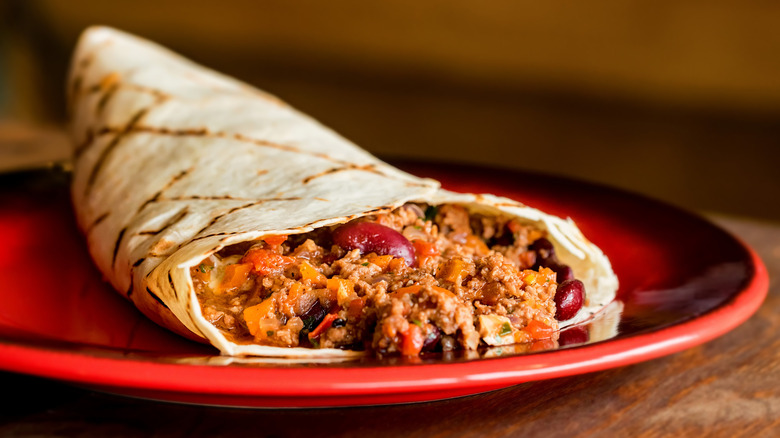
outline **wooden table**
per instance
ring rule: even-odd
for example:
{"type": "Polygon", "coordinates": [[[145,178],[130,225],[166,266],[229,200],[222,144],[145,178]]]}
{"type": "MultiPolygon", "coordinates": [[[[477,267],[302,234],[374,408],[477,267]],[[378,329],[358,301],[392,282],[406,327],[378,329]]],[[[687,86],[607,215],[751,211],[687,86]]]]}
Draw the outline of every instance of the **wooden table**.
{"type": "Polygon", "coordinates": [[[433,437],[442,436],[491,437],[512,436],[621,436],[644,437],[667,436],[730,436],[770,437],[780,435],[780,313],[780,224],[711,215],[712,219],[754,247],[767,265],[770,277],[769,297],[754,317],[733,331],[709,343],[667,357],[620,368],[590,374],[524,384],[484,394],[436,402],[391,406],[329,409],[251,410],[181,405],[127,398],[88,391],[59,382],[11,373],[0,373],[0,384],[6,400],[0,414],[0,436],[279,436],[433,437]]]}

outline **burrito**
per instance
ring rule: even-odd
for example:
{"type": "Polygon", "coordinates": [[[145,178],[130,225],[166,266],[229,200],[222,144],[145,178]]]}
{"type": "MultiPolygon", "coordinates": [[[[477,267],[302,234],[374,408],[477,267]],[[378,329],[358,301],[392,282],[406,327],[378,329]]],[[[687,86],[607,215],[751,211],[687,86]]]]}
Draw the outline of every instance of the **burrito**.
{"type": "Polygon", "coordinates": [[[156,323],[188,338],[211,344],[228,356],[343,357],[365,354],[416,356],[428,351],[477,350],[488,346],[555,341],[561,328],[587,319],[614,299],[618,283],[606,256],[582,234],[571,220],[552,216],[516,201],[487,194],[464,194],[443,190],[437,181],[410,175],[385,163],[270,94],[199,65],[149,41],[108,27],[91,27],[82,34],[74,53],[67,85],[70,134],[74,145],[72,196],[75,213],[95,264],[113,287],[156,323]]]}

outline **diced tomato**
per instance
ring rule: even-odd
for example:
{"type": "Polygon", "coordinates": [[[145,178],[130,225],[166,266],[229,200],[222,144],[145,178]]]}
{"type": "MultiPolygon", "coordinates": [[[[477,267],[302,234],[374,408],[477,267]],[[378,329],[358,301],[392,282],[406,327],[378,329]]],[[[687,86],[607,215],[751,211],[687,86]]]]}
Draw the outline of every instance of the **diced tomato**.
{"type": "Polygon", "coordinates": [[[540,275],[538,276],[542,278],[537,278],[537,283],[544,284],[551,283],[556,281],[556,272],[551,269],[547,267],[541,267],[538,271],[540,275]]]}
{"type": "Polygon", "coordinates": [[[552,336],[554,332],[552,328],[548,325],[542,322],[535,320],[531,320],[528,324],[523,330],[529,334],[533,339],[537,340],[544,339],[548,338],[552,336]]]}
{"type": "Polygon", "coordinates": [[[339,305],[347,304],[354,295],[354,285],[352,281],[340,278],[331,278],[327,280],[327,287],[331,292],[335,292],[336,300],[339,305]]]}
{"type": "Polygon", "coordinates": [[[224,276],[214,292],[220,293],[230,291],[239,287],[246,282],[252,269],[252,265],[248,263],[227,265],[224,270],[224,276]]]}
{"type": "Polygon", "coordinates": [[[468,272],[468,265],[464,260],[455,258],[456,259],[451,259],[442,264],[435,277],[454,283],[460,278],[462,279],[468,272]]]}
{"type": "Polygon", "coordinates": [[[357,298],[350,301],[348,308],[348,316],[352,319],[357,319],[362,315],[362,311],[365,306],[366,302],[364,298],[357,298]]]}
{"type": "Polygon", "coordinates": [[[417,239],[412,241],[412,245],[414,246],[417,259],[419,264],[421,259],[429,257],[434,257],[439,255],[439,251],[435,245],[435,244],[421,239],[417,239]]]}
{"type": "Polygon", "coordinates": [[[284,242],[285,242],[288,236],[286,235],[277,235],[273,236],[267,236],[263,238],[264,241],[270,245],[277,246],[275,245],[280,245],[284,242]]]}
{"type": "Polygon", "coordinates": [[[299,269],[303,280],[310,280],[313,285],[321,286],[325,286],[327,279],[327,277],[318,271],[306,261],[304,261],[299,265],[299,269]]]}
{"type": "Polygon", "coordinates": [[[406,263],[405,259],[401,258],[393,258],[388,264],[388,265],[387,269],[391,272],[397,272],[401,270],[405,267],[406,267],[406,263]]]}
{"type": "Polygon", "coordinates": [[[295,316],[297,307],[299,309],[299,302],[301,298],[304,293],[304,286],[299,282],[294,282],[290,287],[287,293],[286,298],[283,302],[280,303],[281,310],[286,316],[290,317],[295,316]]]}
{"type": "Polygon", "coordinates": [[[537,272],[530,270],[524,270],[522,273],[522,279],[525,285],[533,285],[537,280],[537,272]]]}
{"type": "Polygon", "coordinates": [[[289,302],[295,303],[298,299],[303,291],[303,287],[301,283],[297,282],[290,287],[290,288],[288,292],[287,298],[289,302]]]}
{"type": "Polygon", "coordinates": [[[401,288],[400,288],[390,294],[394,297],[398,297],[398,298],[402,297],[407,294],[415,294],[419,292],[421,288],[421,286],[416,284],[414,285],[401,288]]]}
{"type": "Polygon", "coordinates": [[[293,259],[289,257],[283,256],[271,250],[258,248],[254,248],[247,252],[247,253],[242,260],[242,263],[250,263],[253,265],[255,272],[264,275],[276,274],[282,271],[288,266],[293,263],[293,259]]]}
{"type": "Polygon", "coordinates": [[[271,315],[271,314],[275,308],[276,300],[273,295],[259,304],[254,306],[248,307],[244,309],[243,314],[247,327],[252,335],[256,335],[261,324],[261,321],[271,315]]]}
{"type": "Polygon", "coordinates": [[[423,347],[425,339],[424,339],[421,327],[415,324],[410,324],[407,330],[402,333],[401,353],[406,356],[418,356],[420,353],[423,347]]]}
{"type": "Polygon", "coordinates": [[[389,263],[393,260],[393,255],[377,255],[374,253],[372,253],[367,256],[369,262],[378,266],[384,270],[388,267],[389,263]]]}

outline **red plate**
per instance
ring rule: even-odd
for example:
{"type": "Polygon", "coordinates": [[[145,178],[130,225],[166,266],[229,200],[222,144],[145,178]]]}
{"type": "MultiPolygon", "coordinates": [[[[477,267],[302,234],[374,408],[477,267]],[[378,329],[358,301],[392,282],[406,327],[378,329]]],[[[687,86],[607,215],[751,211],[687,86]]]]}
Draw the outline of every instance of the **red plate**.
{"type": "Polygon", "coordinates": [[[0,369],[53,378],[113,393],[182,402],[236,406],[294,407],[381,404],[433,400],[488,391],[524,382],[596,371],[652,359],[706,342],[738,326],[757,310],[769,289],[765,267],[753,251],[732,236],[695,215],[649,199],[610,188],[555,177],[519,172],[439,164],[399,163],[414,174],[435,177],[451,190],[493,193],[508,196],[557,215],[573,217],[585,234],[608,255],[621,282],[617,307],[624,307],[617,317],[562,333],[562,348],[519,355],[505,349],[482,352],[482,358],[432,356],[413,361],[396,358],[335,363],[297,363],[289,361],[230,362],[211,348],[184,340],[152,324],[103,282],[90,260],[73,221],[66,188],[66,178],[56,174],[7,175],[0,178],[0,350],[0,369]]]}

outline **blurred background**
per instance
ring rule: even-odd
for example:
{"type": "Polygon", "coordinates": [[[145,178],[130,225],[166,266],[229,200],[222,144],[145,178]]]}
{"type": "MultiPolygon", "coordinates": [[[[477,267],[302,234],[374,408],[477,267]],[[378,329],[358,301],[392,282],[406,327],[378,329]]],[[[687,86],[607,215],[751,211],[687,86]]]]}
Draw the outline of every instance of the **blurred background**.
{"type": "Polygon", "coordinates": [[[430,0],[361,1],[235,1],[83,0],[78,2],[5,0],[0,5],[0,122],[24,123],[54,133],[65,123],[63,91],[68,59],[80,31],[92,24],[110,25],[152,39],[210,67],[225,72],[279,96],[370,151],[383,157],[407,157],[449,162],[465,162],[551,173],[617,186],[695,210],[780,220],[780,1],[608,0],[597,2],[565,2],[430,0]]]}

